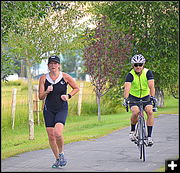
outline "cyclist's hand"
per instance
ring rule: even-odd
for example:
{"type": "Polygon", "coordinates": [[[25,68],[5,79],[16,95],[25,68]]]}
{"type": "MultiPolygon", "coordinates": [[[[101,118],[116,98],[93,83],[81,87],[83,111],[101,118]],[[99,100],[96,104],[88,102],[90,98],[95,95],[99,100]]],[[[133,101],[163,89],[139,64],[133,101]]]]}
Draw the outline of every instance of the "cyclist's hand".
{"type": "Polygon", "coordinates": [[[128,99],[126,98],[124,98],[123,103],[122,105],[126,107],[128,106],[128,99]]]}
{"type": "Polygon", "coordinates": [[[155,105],[157,103],[157,99],[153,96],[151,96],[150,99],[151,102],[152,100],[155,105]]]}

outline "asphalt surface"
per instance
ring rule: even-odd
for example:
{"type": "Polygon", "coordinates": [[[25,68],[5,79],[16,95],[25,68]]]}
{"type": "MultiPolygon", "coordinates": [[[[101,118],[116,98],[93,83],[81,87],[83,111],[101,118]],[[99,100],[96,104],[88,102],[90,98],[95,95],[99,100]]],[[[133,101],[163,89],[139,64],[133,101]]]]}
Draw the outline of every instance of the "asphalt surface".
{"type": "Polygon", "coordinates": [[[21,154],[15,156],[1,161],[1,171],[4,172],[152,172],[165,165],[165,160],[174,159],[179,158],[179,115],[172,115],[164,114],[166,115],[161,115],[157,118],[155,118],[155,124],[153,130],[153,135],[154,145],[151,147],[146,147],[146,161],[142,162],[139,158],[139,152],[137,146],[129,140],[128,133],[129,135],[129,127],[114,132],[106,136],[95,139],[88,141],[81,141],[68,144],[65,145],[65,157],[68,162],[65,167],[57,168],[51,168],[51,166],[55,160],[53,155],[51,149],[47,149],[29,152],[21,154]]]}

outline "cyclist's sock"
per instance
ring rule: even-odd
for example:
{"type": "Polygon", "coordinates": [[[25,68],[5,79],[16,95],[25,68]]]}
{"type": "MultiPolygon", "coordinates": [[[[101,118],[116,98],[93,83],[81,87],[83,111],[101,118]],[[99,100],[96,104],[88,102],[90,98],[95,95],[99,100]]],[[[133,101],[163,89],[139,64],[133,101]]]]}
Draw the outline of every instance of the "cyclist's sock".
{"type": "Polygon", "coordinates": [[[147,126],[148,136],[149,137],[151,137],[152,131],[153,126],[147,126]]]}
{"type": "Polygon", "coordinates": [[[131,124],[131,131],[135,131],[135,127],[136,125],[131,124]]]}

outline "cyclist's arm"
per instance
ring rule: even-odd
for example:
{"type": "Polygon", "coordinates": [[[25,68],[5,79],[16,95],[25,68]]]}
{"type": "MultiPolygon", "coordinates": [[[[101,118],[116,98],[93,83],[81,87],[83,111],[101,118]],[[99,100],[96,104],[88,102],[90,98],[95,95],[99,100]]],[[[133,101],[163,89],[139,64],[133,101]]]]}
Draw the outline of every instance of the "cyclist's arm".
{"type": "Polygon", "coordinates": [[[131,82],[125,82],[124,87],[124,98],[128,98],[129,96],[129,94],[131,86],[131,82]]]}
{"type": "Polygon", "coordinates": [[[154,84],[154,80],[148,80],[148,84],[150,91],[150,96],[155,96],[155,91],[154,84]]]}
{"type": "Polygon", "coordinates": [[[128,76],[127,74],[124,86],[124,98],[128,98],[129,96],[129,94],[131,86],[131,82],[133,81],[133,77],[132,74],[128,73],[128,76]]]}
{"type": "Polygon", "coordinates": [[[154,83],[154,76],[151,70],[148,70],[147,74],[148,84],[150,91],[150,96],[155,96],[155,92],[154,83]]]}

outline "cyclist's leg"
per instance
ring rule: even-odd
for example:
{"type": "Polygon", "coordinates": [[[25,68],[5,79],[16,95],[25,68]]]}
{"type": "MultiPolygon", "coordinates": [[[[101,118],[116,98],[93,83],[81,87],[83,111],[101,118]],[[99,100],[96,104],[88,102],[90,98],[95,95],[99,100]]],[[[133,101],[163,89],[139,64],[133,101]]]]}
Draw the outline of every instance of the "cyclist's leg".
{"type": "Polygon", "coordinates": [[[148,138],[148,143],[149,145],[153,145],[153,142],[151,137],[152,135],[152,131],[154,123],[154,118],[152,108],[154,106],[150,105],[146,105],[145,107],[145,111],[147,115],[147,120],[146,124],[147,124],[148,138]]]}
{"type": "Polygon", "coordinates": [[[154,118],[152,109],[152,105],[146,105],[145,110],[145,111],[147,115],[147,126],[153,126],[154,124],[154,118]]]}
{"type": "Polygon", "coordinates": [[[131,123],[132,125],[136,125],[137,121],[138,121],[138,117],[139,111],[140,111],[138,106],[134,105],[132,106],[131,107],[132,114],[131,117],[131,123]]]}
{"type": "Polygon", "coordinates": [[[135,141],[135,130],[136,124],[138,121],[139,107],[135,105],[130,105],[132,113],[131,118],[131,131],[129,135],[129,137],[131,141],[135,141]]]}

